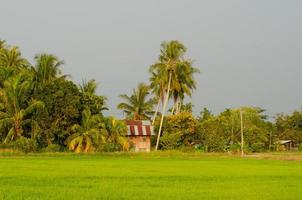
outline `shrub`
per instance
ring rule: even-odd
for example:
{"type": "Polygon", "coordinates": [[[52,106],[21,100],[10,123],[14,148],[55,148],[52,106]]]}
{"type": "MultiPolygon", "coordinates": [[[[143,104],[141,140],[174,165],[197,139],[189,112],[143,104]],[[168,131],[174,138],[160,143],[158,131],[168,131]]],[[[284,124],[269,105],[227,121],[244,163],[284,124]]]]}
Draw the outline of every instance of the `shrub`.
{"type": "Polygon", "coordinates": [[[301,142],[298,148],[299,151],[302,151],[302,144],[301,142]]]}
{"type": "MultiPolygon", "coordinates": [[[[194,148],[193,144],[195,140],[199,140],[200,136],[198,130],[198,122],[192,114],[193,113],[184,112],[182,112],[175,115],[167,116],[165,119],[163,126],[163,133],[161,138],[160,139],[160,148],[162,149],[169,150],[173,149],[182,148],[185,146],[189,147],[194,148]]],[[[155,124],[155,131],[159,130],[158,129],[159,124],[155,124]]]]}
{"type": "Polygon", "coordinates": [[[172,133],[163,133],[163,135],[160,139],[160,145],[163,150],[171,150],[179,148],[182,144],[181,138],[181,134],[179,132],[176,132],[172,133]]]}
{"type": "Polygon", "coordinates": [[[265,151],[265,144],[263,143],[253,143],[255,144],[251,144],[250,148],[252,152],[261,152],[265,151]]]}
{"type": "Polygon", "coordinates": [[[241,151],[241,144],[237,143],[236,143],[234,144],[233,144],[229,146],[228,147],[228,151],[232,152],[233,153],[237,153],[241,151]]]}
{"type": "Polygon", "coordinates": [[[45,152],[58,152],[62,151],[61,146],[57,144],[51,144],[49,145],[45,148],[42,150],[45,152]]]}
{"type": "Polygon", "coordinates": [[[122,146],[120,144],[114,143],[105,143],[107,144],[100,145],[100,146],[97,150],[97,151],[104,152],[113,152],[120,151],[122,150],[122,146]]]}
{"type": "Polygon", "coordinates": [[[10,149],[14,148],[12,144],[0,144],[0,149],[10,149]]]}
{"type": "Polygon", "coordinates": [[[37,143],[35,139],[28,138],[22,137],[18,139],[12,143],[13,148],[14,148],[21,151],[25,153],[34,152],[37,150],[37,143]]]}
{"type": "Polygon", "coordinates": [[[204,145],[200,144],[197,144],[193,147],[195,147],[195,150],[199,151],[204,152],[205,148],[204,145]]]}

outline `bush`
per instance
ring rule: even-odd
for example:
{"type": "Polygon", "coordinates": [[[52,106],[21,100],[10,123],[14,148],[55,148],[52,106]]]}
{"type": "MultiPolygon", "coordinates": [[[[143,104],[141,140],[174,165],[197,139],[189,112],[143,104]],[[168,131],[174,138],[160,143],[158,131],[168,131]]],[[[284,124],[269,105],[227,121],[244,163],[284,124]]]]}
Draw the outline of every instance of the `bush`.
{"type": "Polygon", "coordinates": [[[25,153],[34,152],[37,150],[37,143],[35,139],[25,138],[26,137],[22,137],[18,139],[12,143],[13,148],[14,148],[21,151],[25,153]]]}
{"type": "Polygon", "coordinates": [[[229,146],[228,147],[228,151],[234,153],[239,153],[241,150],[241,144],[237,143],[233,144],[229,146]]]}
{"type": "Polygon", "coordinates": [[[49,145],[41,151],[45,152],[58,152],[62,151],[62,149],[60,145],[56,144],[51,144],[49,145]]]}
{"type": "MultiPolygon", "coordinates": [[[[160,149],[167,150],[177,149],[186,147],[190,148],[194,148],[193,144],[195,140],[200,140],[200,135],[198,131],[198,122],[192,114],[193,113],[183,112],[182,112],[175,115],[171,115],[166,117],[163,125],[163,133],[160,139],[160,149]]],[[[157,133],[157,131],[159,127],[159,122],[157,121],[155,125],[155,130],[157,133]]],[[[156,137],[154,141],[152,138],[152,143],[156,142],[156,137]]]]}
{"type": "Polygon", "coordinates": [[[263,143],[253,143],[255,144],[251,144],[250,148],[252,152],[264,152],[265,150],[265,144],[263,143]]]}
{"type": "Polygon", "coordinates": [[[302,151],[302,144],[301,142],[298,148],[299,151],[302,151]]]}
{"type": "Polygon", "coordinates": [[[205,151],[205,149],[204,145],[200,144],[197,144],[193,147],[195,147],[195,150],[203,152],[205,151]]]}
{"type": "Polygon", "coordinates": [[[160,139],[160,143],[161,149],[166,150],[171,150],[179,148],[183,143],[182,144],[181,138],[181,134],[179,132],[176,132],[172,133],[163,133],[162,137],[160,139]]]}
{"type": "Polygon", "coordinates": [[[10,149],[14,148],[12,144],[0,144],[0,149],[10,149]]]}
{"type": "Polygon", "coordinates": [[[182,152],[189,153],[195,152],[196,150],[195,151],[195,146],[182,146],[178,149],[182,152]]]}
{"type": "Polygon", "coordinates": [[[104,144],[99,147],[98,147],[97,151],[102,152],[115,152],[120,151],[122,150],[122,146],[120,144],[112,143],[108,143],[104,144]]]}

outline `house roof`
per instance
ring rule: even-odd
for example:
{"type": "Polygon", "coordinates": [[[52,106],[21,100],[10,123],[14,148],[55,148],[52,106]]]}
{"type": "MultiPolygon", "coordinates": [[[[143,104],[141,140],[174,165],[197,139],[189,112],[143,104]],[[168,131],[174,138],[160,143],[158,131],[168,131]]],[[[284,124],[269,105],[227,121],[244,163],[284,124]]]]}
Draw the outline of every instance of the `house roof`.
{"type": "Polygon", "coordinates": [[[148,136],[155,135],[153,130],[153,126],[151,125],[150,121],[144,120],[125,120],[128,128],[127,136],[148,136]]]}
{"type": "Polygon", "coordinates": [[[292,142],[292,140],[280,140],[279,142],[280,144],[284,144],[292,142]]]}

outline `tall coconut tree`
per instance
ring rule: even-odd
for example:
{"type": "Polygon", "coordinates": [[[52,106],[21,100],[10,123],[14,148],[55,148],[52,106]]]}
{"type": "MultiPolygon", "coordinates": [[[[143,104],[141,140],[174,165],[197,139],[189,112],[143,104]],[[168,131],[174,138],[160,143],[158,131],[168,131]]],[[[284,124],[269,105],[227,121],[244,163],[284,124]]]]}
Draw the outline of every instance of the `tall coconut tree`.
{"type": "Polygon", "coordinates": [[[64,62],[60,60],[55,56],[51,54],[39,54],[35,56],[36,65],[32,68],[33,76],[32,87],[41,89],[43,89],[43,87],[57,78],[61,77],[61,73],[60,66],[65,63],[64,62]]]}
{"type": "Polygon", "coordinates": [[[150,82],[150,87],[152,92],[155,96],[154,100],[158,102],[157,103],[156,109],[153,115],[152,120],[152,125],[154,125],[156,118],[158,114],[161,103],[163,106],[165,91],[166,84],[164,79],[163,79],[159,76],[159,72],[150,71],[151,75],[150,82]]]}
{"type": "Polygon", "coordinates": [[[4,87],[0,91],[0,102],[1,106],[0,117],[0,128],[3,130],[8,130],[4,143],[9,143],[9,142],[18,138],[22,136],[24,131],[24,127],[29,125],[37,127],[37,122],[33,119],[32,115],[35,111],[44,107],[44,104],[40,101],[36,101],[30,98],[28,94],[30,85],[30,82],[24,78],[21,73],[20,75],[15,76],[4,82],[4,87]]]}
{"type": "Polygon", "coordinates": [[[120,95],[120,99],[121,97],[125,102],[120,103],[117,107],[122,110],[126,114],[127,118],[133,119],[136,120],[143,120],[151,118],[149,116],[153,114],[154,99],[150,98],[150,87],[143,83],[140,83],[137,88],[138,89],[133,89],[133,95],[129,96],[125,94],[120,95]]]}
{"type": "Polygon", "coordinates": [[[82,112],[82,116],[81,123],[79,124],[75,124],[71,127],[71,131],[72,135],[67,138],[67,144],[70,150],[72,150],[78,153],[81,152],[93,152],[101,143],[105,141],[105,137],[102,133],[101,129],[103,125],[102,122],[102,116],[98,115],[92,115],[90,111],[91,110],[86,109],[82,112]]]}
{"type": "MultiPolygon", "coordinates": [[[[162,114],[160,122],[159,130],[155,149],[157,150],[163,122],[166,109],[169,99],[171,95],[171,91],[177,91],[180,93],[181,89],[187,89],[181,84],[187,84],[187,80],[186,76],[193,74],[186,73],[192,70],[191,62],[183,57],[187,49],[184,45],[177,41],[171,41],[169,42],[163,42],[161,46],[159,61],[150,67],[150,73],[158,75],[157,82],[158,78],[163,86],[158,85],[161,91],[160,93],[163,94],[163,98],[162,114]]],[[[156,83],[152,84],[156,86],[156,83]]],[[[180,94],[177,95],[180,96],[180,94]]]]}
{"type": "Polygon", "coordinates": [[[188,60],[183,62],[183,66],[181,71],[179,71],[178,78],[178,82],[177,87],[173,87],[172,91],[171,91],[174,103],[173,109],[172,110],[172,114],[174,114],[174,110],[176,114],[180,112],[185,96],[187,96],[191,97],[193,90],[196,89],[196,82],[193,75],[198,72],[200,71],[196,68],[192,67],[191,61],[188,60]]]}

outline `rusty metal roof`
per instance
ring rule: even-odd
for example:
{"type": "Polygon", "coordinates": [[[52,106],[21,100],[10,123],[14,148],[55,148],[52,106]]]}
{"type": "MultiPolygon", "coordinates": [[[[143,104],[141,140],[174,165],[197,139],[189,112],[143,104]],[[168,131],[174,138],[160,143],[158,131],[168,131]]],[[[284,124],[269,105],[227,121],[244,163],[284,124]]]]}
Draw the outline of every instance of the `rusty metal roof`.
{"type": "Polygon", "coordinates": [[[128,128],[127,136],[148,136],[155,135],[153,130],[153,126],[151,125],[150,121],[144,120],[125,120],[128,128]]]}

